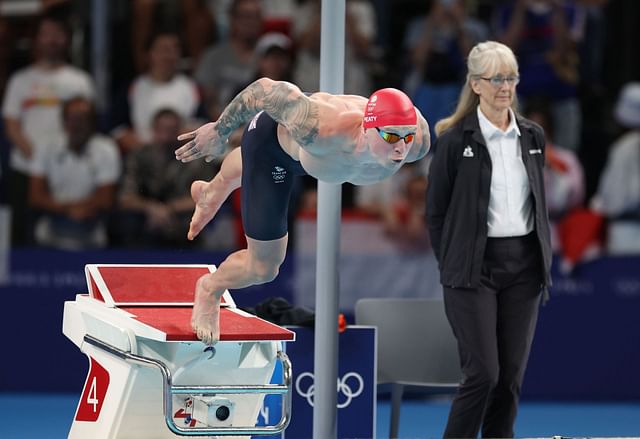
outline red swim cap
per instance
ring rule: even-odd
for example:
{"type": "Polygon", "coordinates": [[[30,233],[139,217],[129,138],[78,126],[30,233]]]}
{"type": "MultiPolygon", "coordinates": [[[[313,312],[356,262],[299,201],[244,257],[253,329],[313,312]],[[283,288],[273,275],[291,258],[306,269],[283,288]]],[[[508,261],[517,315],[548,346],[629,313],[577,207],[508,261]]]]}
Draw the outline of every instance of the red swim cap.
{"type": "Polygon", "coordinates": [[[363,128],[403,125],[416,125],[417,121],[417,117],[413,103],[407,95],[401,91],[393,88],[385,88],[374,92],[369,99],[365,108],[363,123],[363,128]]]}

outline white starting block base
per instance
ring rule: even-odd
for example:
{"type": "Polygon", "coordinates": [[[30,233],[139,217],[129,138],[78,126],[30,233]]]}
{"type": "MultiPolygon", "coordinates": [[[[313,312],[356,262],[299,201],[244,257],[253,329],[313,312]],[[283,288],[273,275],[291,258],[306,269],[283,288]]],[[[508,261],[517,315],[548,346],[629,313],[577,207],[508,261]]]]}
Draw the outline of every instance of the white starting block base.
{"type": "Polygon", "coordinates": [[[221,311],[221,341],[211,348],[196,340],[190,328],[191,307],[185,295],[193,296],[194,279],[216,268],[209,266],[87,266],[87,277],[90,295],[77,295],[75,302],[65,302],[63,331],[90,359],[90,369],[68,438],[151,439],[175,438],[176,434],[188,436],[240,436],[273,434],[283,430],[288,423],[290,404],[290,367],[282,349],[282,341],[293,341],[293,333],[235,308],[231,297],[225,292],[225,306],[221,311]],[[285,399],[282,421],[277,426],[254,427],[266,393],[280,393],[285,399]],[[172,277],[177,271],[189,273],[186,288],[178,293],[170,280],[158,282],[157,278],[167,274],[167,267],[172,277]],[[285,385],[269,385],[277,361],[283,361],[285,385]],[[147,292],[139,283],[140,271],[153,275],[157,291],[147,292]],[[152,295],[154,302],[135,302],[135,297],[144,297],[147,301],[152,295]]]}

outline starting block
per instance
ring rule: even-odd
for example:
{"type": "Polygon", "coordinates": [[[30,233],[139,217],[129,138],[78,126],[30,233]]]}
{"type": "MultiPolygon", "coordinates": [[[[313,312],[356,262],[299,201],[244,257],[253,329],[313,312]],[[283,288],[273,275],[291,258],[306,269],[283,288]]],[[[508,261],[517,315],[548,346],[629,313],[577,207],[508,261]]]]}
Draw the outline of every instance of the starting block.
{"type": "Polygon", "coordinates": [[[221,297],[220,340],[215,346],[207,346],[197,339],[190,326],[195,284],[199,277],[216,269],[213,265],[86,265],[85,270],[89,294],[77,294],[75,301],[64,302],[63,333],[89,357],[90,368],[68,437],[72,439],[174,438],[178,436],[251,436],[276,434],[284,430],[289,423],[291,406],[291,365],[282,348],[282,342],[294,341],[295,333],[237,309],[228,291],[221,297]],[[265,394],[280,394],[283,400],[281,420],[275,425],[255,426],[265,394]],[[282,366],[282,384],[269,384],[278,361],[282,366]]]}

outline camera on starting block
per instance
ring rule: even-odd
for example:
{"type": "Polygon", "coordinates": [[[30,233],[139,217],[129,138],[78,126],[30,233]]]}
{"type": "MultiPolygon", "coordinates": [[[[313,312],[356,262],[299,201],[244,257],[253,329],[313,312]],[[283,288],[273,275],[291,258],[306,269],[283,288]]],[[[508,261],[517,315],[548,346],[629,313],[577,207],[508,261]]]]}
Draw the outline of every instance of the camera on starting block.
{"type": "Polygon", "coordinates": [[[208,426],[216,427],[233,425],[233,419],[235,403],[226,398],[220,397],[215,397],[193,396],[193,410],[192,415],[195,420],[208,426]]]}

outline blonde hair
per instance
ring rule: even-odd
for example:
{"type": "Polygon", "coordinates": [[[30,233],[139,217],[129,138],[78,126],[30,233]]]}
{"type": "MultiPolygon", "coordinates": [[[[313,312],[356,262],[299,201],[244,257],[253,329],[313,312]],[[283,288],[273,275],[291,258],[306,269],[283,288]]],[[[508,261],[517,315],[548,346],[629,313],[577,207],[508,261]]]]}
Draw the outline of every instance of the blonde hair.
{"type": "MultiPolygon", "coordinates": [[[[511,70],[514,74],[518,74],[518,65],[515,56],[510,48],[504,44],[493,41],[487,41],[477,44],[472,48],[468,56],[467,63],[467,74],[465,83],[462,88],[456,109],[452,115],[437,122],[435,126],[436,136],[447,130],[473,111],[479,104],[479,96],[471,89],[470,80],[476,80],[484,74],[491,75],[499,71],[500,67],[506,67],[511,70]]],[[[515,113],[517,107],[517,99],[515,96],[511,106],[515,113]]]]}

